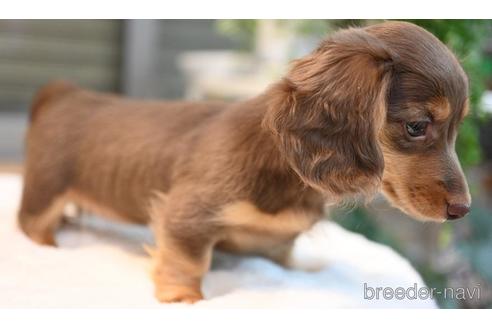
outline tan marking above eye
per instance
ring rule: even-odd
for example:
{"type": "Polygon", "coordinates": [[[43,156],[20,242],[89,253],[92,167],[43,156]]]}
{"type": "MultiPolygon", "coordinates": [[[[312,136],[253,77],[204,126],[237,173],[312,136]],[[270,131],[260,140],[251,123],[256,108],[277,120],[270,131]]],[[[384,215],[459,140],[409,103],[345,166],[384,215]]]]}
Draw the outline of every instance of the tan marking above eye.
{"type": "Polygon", "coordinates": [[[439,98],[430,102],[428,107],[435,121],[445,121],[449,116],[451,112],[451,108],[449,103],[447,99],[445,98],[439,98]]]}

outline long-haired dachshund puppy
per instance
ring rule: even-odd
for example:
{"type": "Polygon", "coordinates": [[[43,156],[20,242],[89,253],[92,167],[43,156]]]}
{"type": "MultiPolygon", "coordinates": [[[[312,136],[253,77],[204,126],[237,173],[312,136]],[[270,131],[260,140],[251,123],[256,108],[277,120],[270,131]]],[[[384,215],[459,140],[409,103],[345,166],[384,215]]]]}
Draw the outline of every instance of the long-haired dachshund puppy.
{"type": "Polygon", "coordinates": [[[283,79],[255,98],[237,103],[137,101],[85,90],[63,82],[49,84],[40,90],[33,103],[27,141],[25,179],[19,222],[24,232],[39,244],[55,245],[54,233],[62,218],[67,201],[106,217],[152,225],[157,247],[152,253],[155,263],[153,274],[157,299],[164,302],[180,301],[193,302],[202,299],[201,280],[209,268],[213,247],[229,251],[262,255],[286,264],[295,238],[322,217],[324,205],[363,195],[371,195],[381,189],[391,203],[413,217],[440,222],[463,217],[469,210],[471,200],[466,182],[454,149],[458,126],[468,111],[468,84],[466,75],[454,55],[435,37],[423,29],[409,23],[387,22],[364,28],[351,28],[334,33],[310,54],[296,61],[283,79]]]}

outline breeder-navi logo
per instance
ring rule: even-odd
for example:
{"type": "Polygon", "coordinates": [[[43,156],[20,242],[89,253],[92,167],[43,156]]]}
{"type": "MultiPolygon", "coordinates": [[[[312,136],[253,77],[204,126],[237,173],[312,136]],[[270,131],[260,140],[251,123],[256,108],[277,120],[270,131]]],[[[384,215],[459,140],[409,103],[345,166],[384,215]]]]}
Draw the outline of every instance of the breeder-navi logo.
{"type": "Polygon", "coordinates": [[[445,299],[468,300],[473,299],[480,300],[481,297],[479,284],[473,288],[463,287],[454,288],[448,287],[441,290],[436,288],[431,288],[424,286],[418,287],[417,283],[414,283],[413,286],[407,287],[372,287],[364,283],[364,299],[369,300],[394,300],[392,299],[401,300],[422,300],[433,299],[437,296],[441,296],[445,299]]]}

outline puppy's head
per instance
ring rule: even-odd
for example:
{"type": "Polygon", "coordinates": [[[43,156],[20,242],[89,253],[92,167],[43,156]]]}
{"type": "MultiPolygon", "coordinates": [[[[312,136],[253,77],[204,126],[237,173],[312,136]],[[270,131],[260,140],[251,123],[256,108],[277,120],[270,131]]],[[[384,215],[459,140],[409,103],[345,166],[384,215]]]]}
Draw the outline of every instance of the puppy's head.
{"type": "Polygon", "coordinates": [[[270,103],[264,124],[272,130],[281,149],[294,171],[309,185],[333,197],[343,198],[360,194],[371,194],[381,188],[392,204],[414,217],[440,221],[462,217],[467,213],[471,202],[468,188],[454,149],[459,124],[467,113],[468,86],[466,76],[453,54],[433,35],[413,24],[397,22],[387,22],[362,29],[348,29],[335,33],[311,54],[297,61],[284,80],[272,88],[268,94],[270,103]]]}

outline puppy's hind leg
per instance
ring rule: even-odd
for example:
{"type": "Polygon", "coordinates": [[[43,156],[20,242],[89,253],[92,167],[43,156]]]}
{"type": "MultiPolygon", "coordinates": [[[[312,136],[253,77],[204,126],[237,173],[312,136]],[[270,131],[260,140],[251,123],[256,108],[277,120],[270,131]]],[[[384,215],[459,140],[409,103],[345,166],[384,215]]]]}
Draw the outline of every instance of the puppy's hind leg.
{"type": "Polygon", "coordinates": [[[58,178],[50,179],[50,177],[42,174],[36,175],[31,172],[27,171],[25,177],[21,206],[18,215],[18,221],[20,227],[26,235],[39,244],[46,245],[56,246],[54,234],[63,217],[63,210],[66,203],[65,190],[63,182],[58,178]]]}

